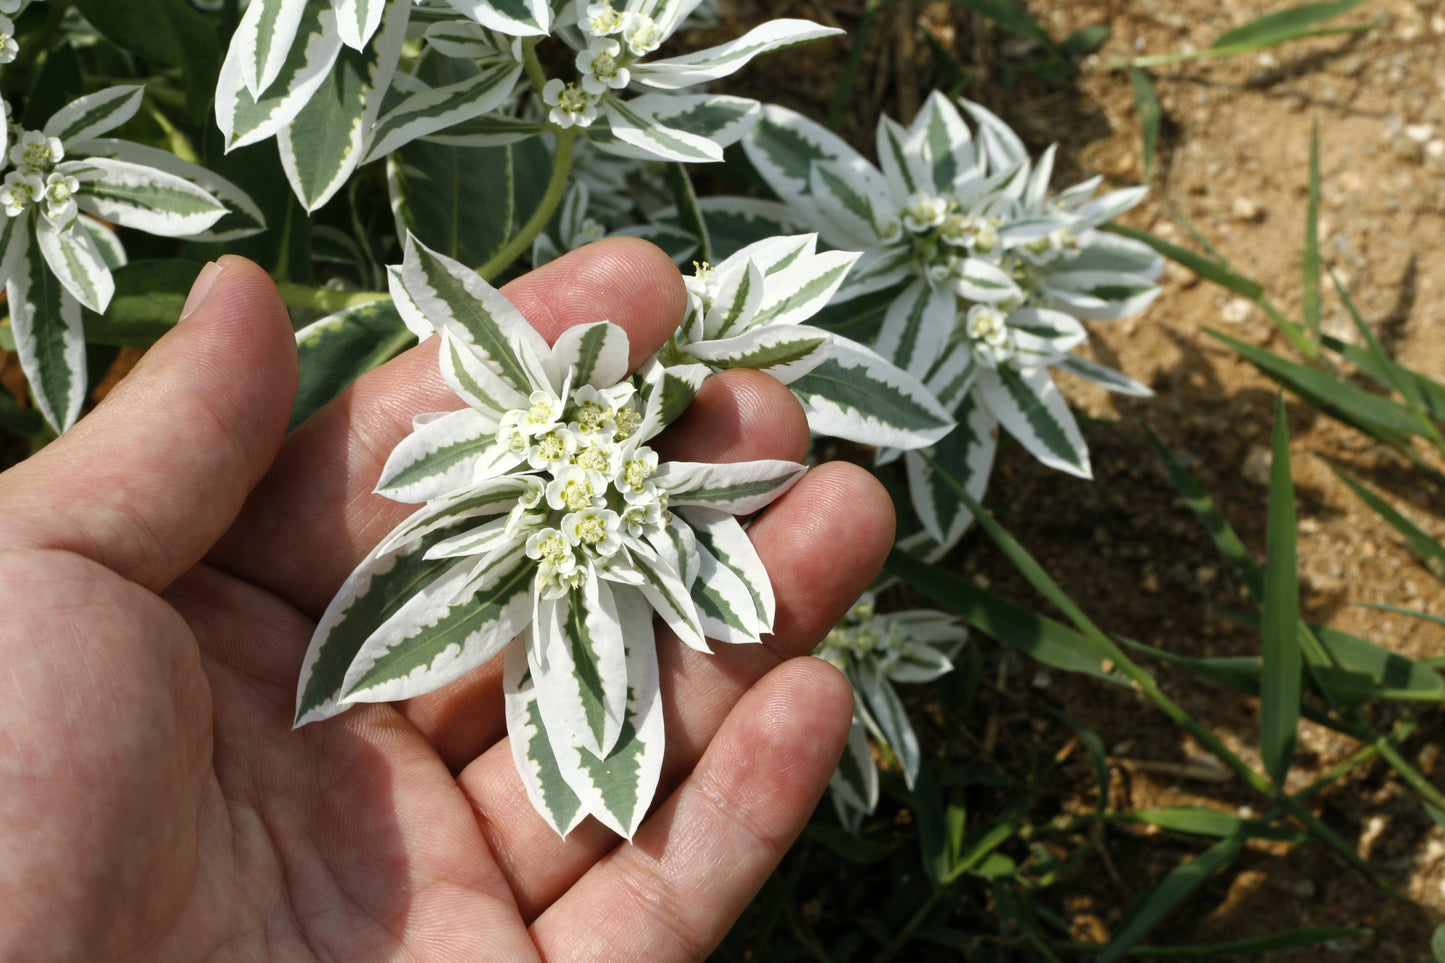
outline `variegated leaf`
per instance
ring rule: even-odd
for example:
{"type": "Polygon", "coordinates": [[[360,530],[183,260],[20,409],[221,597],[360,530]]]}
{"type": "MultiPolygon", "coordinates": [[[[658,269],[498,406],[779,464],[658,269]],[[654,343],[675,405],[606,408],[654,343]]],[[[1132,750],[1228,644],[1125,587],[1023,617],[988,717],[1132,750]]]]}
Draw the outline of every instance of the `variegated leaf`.
{"type": "Polygon", "coordinates": [[[142,102],[144,85],[110,87],[82,97],[57,111],[44,126],[45,136],[59,138],[69,149],[72,142],[97,137],[123,124],[136,114],[142,102]]]}
{"type": "Polygon", "coordinates": [[[832,357],[789,387],[804,407],[811,429],[821,434],[866,444],[908,449],[932,445],[954,428],[954,420],[922,382],[859,343],[834,335],[832,357]]]}
{"type": "Polygon", "coordinates": [[[559,369],[576,368],[572,386],[587,384],[599,387],[611,387],[627,376],[629,364],[629,344],[626,332],[620,327],[604,321],[570,327],[557,339],[553,347],[553,358],[559,369]]]}
{"type": "Polygon", "coordinates": [[[296,726],[336,715],[347,707],[339,703],[344,679],[356,656],[369,637],[411,599],[456,566],[467,564],[454,559],[427,560],[425,551],[450,533],[444,527],[398,549],[383,552],[373,551],[344,582],[320,620],[302,664],[297,693],[296,726]]]}
{"type": "Polygon", "coordinates": [[[787,265],[775,264],[768,267],[763,301],[753,318],[752,325],[793,325],[812,317],[826,305],[843,283],[859,255],[849,251],[810,253],[787,265]]]}
{"type": "Polygon", "coordinates": [[[958,300],[951,288],[932,284],[927,278],[918,278],[901,293],[888,308],[874,347],[880,355],[891,360],[895,365],[919,379],[925,378],[940,358],[959,324],[958,300]]]}
{"type": "Polygon", "coordinates": [[[507,730],[513,760],[533,807],[563,838],[588,815],[580,800],[564,778],[543,722],[534,681],[528,668],[527,647],[520,641],[505,649],[503,685],[507,730]]]}
{"type": "Polygon", "coordinates": [[[790,200],[811,190],[813,162],[845,159],[850,162],[865,162],[860,154],[834,133],[796,112],[774,105],[765,105],[758,121],[742,142],[745,152],[753,166],[778,196],[790,200]]]}
{"type": "MultiPolygon", "coordinates": [[[[547,128],[545,122],[505,116],[494,112],[459,123],[424,137],[425,142],[460,147],[498,147],[518,143],[545,132],[547,128]]],[[[518,75],[512,77],[514,84],[518,75]]]]}
{"type": "Polygon", "coordinates": [[[913,274],[911,252],[905,247],[889,249],[871,249],[863,251],[832,299],[833,304],[843,303],[865,295],[885,290],[908,280],[913,274]]]}
{"type": "Polygon", "coordinates": [[[438,333],[436,328],[412,298],[406,287],[402,274],[402,268],[398,265],[389,265],[386,270],[387,274],[388,289],[397,310],[408,330],[421,342],[438,333]]]}
{"type": "Polygon", "coordinates": [[[548,34],[551,24],[551,10],[546,0],[444,0],[449,5],[483,26],[510,36],[541,36],[548,34]]]}
{"type": "MultiPolygon", "coordinates": [[[[241,70],[245,54],[240,44],[233,42],[219,74],[215,104],[216,121],[226,139],[226,150],[230,150],[274,136],[281,128],[292,121],[326,80],[343,45],[335,28],[335,16],[329,0],[306,0],[293,43],[289,47],[274,82],[256,96],[246,87],[241,70]]],[[[297,0],[285,1],[300,6],[297,0]]]]}
{"type": "Polygon", "coordinates": [[[1069,353],[1063,357],[1055,364],[1059,369],[1096,384],[1112,392],[1135,397],[1151,397],[1155,394],[1150,388],[1130,378],[1116,370],[1069,353]]]}
{"type": "MultiPolygon", "coordinates": [[[[555,747],[562,741],[597,757],[603,757],[615,746],[623,727],[628,687],[625,647],[612,587],[589,571],[584,587],[569,589],[559,598],[538,597],[528,664],[538,690],[544,722],[555,747]]],[[[580,795],[586,795],[569,779],[580,795]]]]}
{"type": "MultiPolygon", "coordinates": [[[[746,98],[712,94],[701,95],[649,94],[634,98],[628,102],[631,109],[645,113],[663,127],[703,139],[721,148],[729,146],[743,137],[758,119],[760,107],[757,101],[746,98]]],[[[620,139],[606,129],[595,126],[588,131],[588,141],[609,154],[639,160],[652,160],[657,156],[650,148],[637,146],[620,139]]]]}
{"type": "Polygon", "coordinates": [[[1053,382],[1047,369],[1023,369],[1002,368],[979,370],[975,391],[1004,428],[1041,463],[1082,478],[1092,478],[1087,448],[1073,415],[1053,382]]]}
{"type": "Polygon", "coordinates": [[[434,23],[428,26],[424,35],[426,43],[447,57],[465,60],[486,60],[509,55],[509,39],[474,22],[452,19],[434,23]]]}
{"type": "Polygon", "coordinates": [[[699,505],[736,515],[757,512],[782,494],[806,473],[806,467],[792,462],[773,460],[758,460],[749,462],[715,464],[676,461],[663,463],[654,477],[659,489],[668,492],[670,506],[677,507],[699,505]]]}
{"type": "Polygon", "coordinates": [[[469,346],[461,341],[451,329],[443,331],[439,352],[441,373],[448,386],[471,407],[497,419],[510,410],[528,407],[528,396],[519,391],[475,355],[469,346]]]}
{"type": "MultiPolygon", "coordinates": [[[[106,266],[112,270],[125,266],[128,262],[128,257],[116,232],[104,223],[83,213],[77,219],[77,228],[86,231],[94,242],[106,266]]],[[[3,272],[0,272],[0,285],[3,285],[3,272]]]]}
{"type": "Polygon", "coordinates": [[[473,347],[509,383],[526,396],[534,389],[528,375],[528,367],[512,345],[515,338],[537,357],[550,357],[550,349],[517,309],[498,291],[462,264],[428,248],[408,235],[402,275],[403,283],[412,301],[435,326],[451,330],[459,339],[473,347]]]}
{"type": "Polygon", "coordinates": [[[260,208],[251,197],[232,182],[201,165],[188,162],[167,151],[119,139],[98,138],[71,145],[75,154],[91,157],[108,157],[161,171],[197,186],[217,200],[228,212],[206,230],[186,237],[190,240],[213,243],[227,242],[258,233],[266,228],[266,221],[260,208]]]}
{"type": "Polygon", "coordinates": [[[876,149],[881,169],[889,188],[890,196],[897,198],[909,197],[924,191],[925,187],[932,189],[932,177],[922,153],[915,144],[909,142],[909,131],[890,118],[881,115],[876,132],[876,149]]]}
{"type": "MultiPolygon", "coordinates": [[[[455,83],[414,93],[386,111],[368,133],[367,161],[382,157],[417,139],[445,131],[462,138],[474,136],[476,131],[462,129],[457,126],[484,116],[495,127],[511,119],[487,117],[513,95],[523,66],[510,60],[485,65],[477,74],[455,83]]],[[[512,140],[540,131],[540,125],[516,121],[523,129],[512,140]]],[[[491,146],[468,143],[459,146],[491,146]]]]}
{"type": "MultiPolygon", "coordinates": [[[[29,258],[7,259],[9,272],[6,288],[11,328],[22,369],[45,419],[58,432],[66,431],[79,417],[86,393],[86,359],[81,306],[49,271],[43,258],[32,254],[29,258]]],[[[22,216],[10,219],[18,231],[29,233],[22,216]]]]}
{"type": "Polygon", "coordinates": [[[994,114],[979,104],[964,100],[959,101],[979,126],[979,135],[990,170],[999,171],[1017,167],[1027,168],[1029,155],[1026,147],[1010,127],[994,114]]]}
{"type": "Polygon", "coordinates": [[[602,101],[603,110],[609,122],[610,132],[619,139],[645,152],[649,158],[685,162],[717,162],[722,160],[722,148],[711,140],[667,125],[649,111],[609,95],[602,101]]]}
{"type": "Polygon", "coordinates": [[[1041,292],[1045,300],[1083,320],[1115,320],[1135,315],[1142,311],[1157,298],[1162,289],[1155,284],[1152,278],[1111,272],[1089,271],[1060,271],[1045,275],[1041,292]]]}
{"type": "Polygon", "coordinates": [[[300,375],[290,426],[293,430],[338,394],[357,377],[389,360],[414,343],[416,338],[403,325],[393,302],[384,299],[348,308],[307,325],[296,333],[300,375]]]}
{"type": "MultiPolygon", "coordinates": [[[[957,411],[958,427],[934,446],[930,454],[938,469],[960,484],[976,499],[982,498],[990,479],[997,447],[998,421],[969,394],[962,401],[957,411]]],[[[972,516],[951,488],[919,452],[909,451],[904,454],[911,503],[915,513],[931,538],[941,547],[950,548],[961,538],[972,521],[972,516]]]]}
{"type": "Polygon", "coordinates": [[[641,383],[640,394],[644,403],[644,416],[636,436],[641,442],[650,439],[678,418],[691,404],[710,372],[706,366],[699,364],[664,366],[654,358],[645,363],[637,372],[641,383]]]}
{"type": "Polygon", "coordinates": [[[60,230],[46,217],[37,217],[35,225],[35,235],[37,247],[50,271],[68,293],[85,307],[102,314],[114,296],[115,284],[113,276],[92,236],[83,229],[60,230]]]}
{"type": "Polygon", "coordinates": [[[706,636],[725,643],[760,643],[762,634],[771,631],[776,611],[776,601],[769,576],[756,550],[736,519],[728,513],[696,506],[680,510],[680,514],[693,531],[696,541],[699,569],[691,590],[706,636]]]}
{"type": "Polygon", "coordinates": [[[935,91],[930,94],[910,127],[910,148],[917,153],[929,174],[928,189],[937,194],[955,193],[964,197],[970,184],[984,176],[984,159],[975,148],[967,126],[952,103],[941,92],[935,91]]]}
{"type": "Polygon", "coordinates": [[[763,300],[765,284],[762,268],[742,251],[717,268],[713,279],[717,282],[717,290],[711,306],[704,315],[700,340],[713,340],[725,338],[750,325],[763,300]]]}
{"type": "Polygon", "coordinates": [[[476,669],[500,653],[532,619],[532,590],[537,563],[525,555],[519,543],[476,572],[467,560],[462,560],[400,607],[361,645],[342,683],[342,703],[399,701],[436,690],[476,669]]]}
{"type": "Polygon", "coordinates": [[[1023,300],[1023,294],[1012,277],[999,266],[980,258],[963,258],[953,281],[956,293],[970,300],[983,303],[995,303],[1006,300],[1023,300]]]}
{"type": "Polygon", "coordinates": [[[477,519],[509,512],[523,494],[527,492],[532,478],[526,476],[505,475],[479,483],[459,492],[430,501],[387,535],[374,551],[375,555],[389,552],[443,528],[455,531],[465,531],[464,522],[469,523],[477,519]]]}
{"type": "Polygon", "coordinates": [[[832,335],[821,329],[800,325],[755,327],[728,339],[707,341],[687,346],[687,353],[717,370],[747,368],[764,372],[785,386],[813,370],[831,355],[832,335]]]}
{"type": "Polygon", "coordinates": [[[239,22],[231,43],[231,53],[236,56],[240,80],[254,99],[259,99],[280,74],[305,15],[321,7],[327,0],[252,0],[239,22]]]}
{"type": "Polygon", "coordinates": [[[419,503],[451,494],[472,483],[499,475],[519,463],[521,457],[496,442],[496,421],[470,408],[416,419],[414,431],[399,443],[388,458],[376,487],[378,493],[400,502],[419,503]]]}
{"type": "Polygon", "coordinates": [[[1052,363],[1071,349],[1087,342],[1087,332],[1076,318],[1062,312],[1047,309],[1019,308],[1008,315],[1007,323],[1014,333],[1016,346],[1022,354],[1028,354],[1040,359],[1037,364],[1052,363]]]}
{"type": "Polygon", "coordinates": [[[893,216],[888,210],[879,210],[875,205],[888,203],[888,187],[883,175],[865,160],[818,160],[813,165],[810,192],[818,205],[817,212],[825,217],[832,230],[823,232],[834,245],[855,250],[879,247],[882,243],[883,227],[893,216]]]}
{"type": "Polygon", "coordinates": [[[25,270],[24,265],[31,246],[31,219],[33,214],[29,209],[14,217],[7,217],[0,221],[0,286],[4,285],[14,273],[25,270]]]}
{"type": "Polygon", "coordinates": [[[644,576],[637,588],[650,605],[685,645],[710,654],[696,605],[690,595],[681,570],[684,564],[674,544],[669,541],[664,541],[653,547],[634,542],[628,543],[633,569],[644,576]],[[656,549],[667,549],[665,555],[656,549]]]}
{"type": "Polygon", "coordinates": [[[334,0],[335,4],[338,31],[343,43],[354,50],[361,51],[371,39],[381,22],[386,0],[334,0]]]}
{"type": "Polygon", "coordinates": [[[679,57],[637,63],[630,68],[634,81],[656,89],[675,90],[727,76],[744,66],[755,56],[824,37],[842,34],[840,29],[823,27],[810,21],[793,19],[774,19],[754,28],[736,40],[679,57]]]}
{"type": "Polygon", "coordinates": [[[871,717],[879,729],[884,741],[890,748],[900,764],[907,786],[911,791],[920,763],[920,751],[917,738],[903,705],[892,685],[879,670],[875,660],[863,660],[858,671],[859,693],[869,709],[871,717]]]}
{"type": "MultiPolygon", "coordinates": [[[[278,130],[277,139],[283,169],[298,199],[308,212],[315,211],[340,190],[363,159],[370,132],[375,123],[400,58],[412,3],[408,0],[385,0],[385,18],[375,42],[362,46],[348,42],[348,48],[340,51],[321,85],[290,123],[278,130]]],[[[352,6],[363,5],[382,13],[383,0],[349,0],[352,6]]],[[[346,10],[343,0],[336,13],[344,21],[366,11],[346,10]]]]}
{"type": "Polygon", "coordinates": [[[862,817],[871,813],[876,808],[878,796],[878,778],[877,767],[872,755],[866,728],[859,717],[855,715],[850,729],[849,736],[843,755],[829,783],[830,797],[844,826],[854,833],[861,827],[862,817]]]}
{"type": "Polygon", "coordinates": [[[183,178],[149,166],[108,157],[92,157],[84,160],[63,162],[56,167],[59,172],[73,174],[81,183],[75,199],[82,210],[119,225],[166,237],[189,237],[211,229],[227,212],[226,207],[207,191],[183,178]]]}

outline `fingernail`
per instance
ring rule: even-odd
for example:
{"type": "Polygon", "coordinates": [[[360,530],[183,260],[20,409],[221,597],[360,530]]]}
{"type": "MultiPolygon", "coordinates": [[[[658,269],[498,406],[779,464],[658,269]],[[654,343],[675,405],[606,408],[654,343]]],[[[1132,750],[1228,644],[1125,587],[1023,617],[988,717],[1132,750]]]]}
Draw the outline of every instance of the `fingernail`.
{"type": "Polygon", "coordinates": [[[184,322],[203,302],[224,269],[219,263],[209,262],[201,269],[189,293],[179,317],[179,322],[184,322]]]}

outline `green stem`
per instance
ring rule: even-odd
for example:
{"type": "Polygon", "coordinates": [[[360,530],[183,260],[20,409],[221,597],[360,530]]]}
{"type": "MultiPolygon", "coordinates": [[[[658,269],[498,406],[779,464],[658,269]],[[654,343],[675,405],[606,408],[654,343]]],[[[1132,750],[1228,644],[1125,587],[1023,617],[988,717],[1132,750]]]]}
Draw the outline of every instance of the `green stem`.
{"type": "Polygon", "coordinates": [[[344,291],[312,287],[291,282],[281,281],[277,285],[284,302],[290,307],[314,308],[331,314],[355,306],[389,298],[389,294],[385,292],[359,291],[344,291]]]}
{"type": "Polygon", "coordinates": [[[555,132],[557,142],[553,170],[545,192],[534,213],[505,246],[477,270],[483,279],[490,281],[508,267],[526,250],[545,227],[565,195],[572,164],[573,150],[577,134],[574,129],[560,129],[555,132]]]}
{"type": "Polygon", "coordinates": [[[546,76],[536,52],[536,47],[540,38],[525,39],[522,46],[523,64],[529,79],[537,94],[541,95],[546,82],[546,76]]]}

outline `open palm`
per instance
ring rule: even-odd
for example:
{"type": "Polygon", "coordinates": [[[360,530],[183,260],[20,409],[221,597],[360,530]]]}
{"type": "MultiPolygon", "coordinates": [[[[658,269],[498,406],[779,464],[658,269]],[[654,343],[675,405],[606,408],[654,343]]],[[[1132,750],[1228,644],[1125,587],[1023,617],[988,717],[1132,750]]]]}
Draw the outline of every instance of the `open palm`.
{"type": "MultiPolygon", "coordinates": [[[[867,584],[892,540],[891,508],[874,481],[849,465],[815,469],[749,527],[780,600],[775,637],[763,647],[725,647],[709,658],[659,635],[668,746],[659,803],[630,844],[589,820],[562,841],[531,809],[507,748],[497,665],[404,706],[364,706],[298,731],[291,728],[297,670],[317,617],[354,564],[409,511],[371,493],[382,462],[418,413],[456,405],[436,374],[434,347],[425,344],[365,377],[281,444],[297,375],[291,324],[268,278],[251,263],[227,258],[198,287],[194,308],[95,412],[52,446],[0,476],[0,937],[0,960],[696,959],[714,946],[800,830],[839,756],[852,710],[846,682],[822,661],[800,659],[867,584]]],[[[670,261],[639,241],[595,244],[509,285],[506,293],[550,340],[568,325],[609,319],[628,329],[636,363],[658,346],[682,313],[682,284],[670,261]]],[[[670,436],[669,457],[725,461],[800,457],[808,439],[801,413],[786,391],[760,375],[714,379],[670,436]]]]}

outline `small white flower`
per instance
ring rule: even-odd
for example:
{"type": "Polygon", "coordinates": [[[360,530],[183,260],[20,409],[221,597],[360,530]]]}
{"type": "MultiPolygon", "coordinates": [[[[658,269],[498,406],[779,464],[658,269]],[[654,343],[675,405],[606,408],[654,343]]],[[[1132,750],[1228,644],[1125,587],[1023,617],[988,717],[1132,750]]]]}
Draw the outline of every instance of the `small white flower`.
{"type": "Polygon", "coordinates": [[[1014,355],[1014,345],[1005,314],[994,306],[981,304],[971,307],[966,315],[965,329],[972,343],[975,357],[988,368],[996,368],[1014,355]]]}
{"type": "Polygon", "coordinates": [[[17,170],[6,175],[3,187],[0,187],[0,201],[9,217],[17,217],[42,196],[45,190],[45,184],[36,175],[17,170]]]}
{"type": "Polygon", "coordinates": [[[0,14],[0,64],[8,64],[15,60],[19,52],[19,46],[13,38],[14,30],[14,23],[7,17],[0,14]]]}
{"type": "Polygon", "coordinates": [[[910,231],[918,233],[935,228],[944,223],[949,211],[950,203],[948,199],[942,196],[919,193],[911,196],[901,214],[903,223],[910,231]]]}
{"type": "Polygon", "coordinates": [[[581,75],[581,86],[586,92],[599,97],[610,89],[623,89],[630,83],[630,72],[620,59],[621,47],[618,41],[611,39],[597,39],[588,48],[577,55],[576,66],[581,75]]]}
{"type": "Polygon", "coordinates": [[[560,426],[545,434],[535,437],[526,455],[529,465],[535,470],[541,470],[570,459],[577,449],[578,441],[575,435],[565,426],[560,426]]]}
{"type": "Polygon", "coordinates": [[[581,511],[567,514],[562,521],[562,531],[569,543],[603,558],[612,557],[621,546],[620,519],[616,512],[606,508],[590,507],[581,511]]]}
{"type": "Polygon", "coordinates": [[[636,12],[623,13],[621,30],[622,36],[633,56],[643,56],[658,48],[666,38],[666,34],[650,16],[636,12]]]}
{"type": "Polygon", "coordinates": [[[40,131],[26,130],[11,148],[9,155],[11,162],[20,170],[28,174],[45,174],[66,155],[61,140],[55,137],[48,137],[40,131]]]}
{"type": "Polygon", "coordinates": [[[567,590],[578,585],[585,577],[585,569],[581,568],[573,551],[573,546],[559,529],[547,528],[534,533],[526,540],[525,551],[527,556],[540,562],[536,578],[543,598],[555,598],[565,595],[567,590]]]}
{"type": "Polygon", "coordinates": [[[585,30],[595,37],[604,37],[619,32],[623,25],[623,14],[615,10],[610,2],[588,4],[585,10],[585,30]]]}
{"type": "Polygon", "coordinates": [[[65,230],[73,224],[78,214],[78,206],[74,196],[80,187],[80,182],[76,177],[53,171],[47,179],[44,192],[46,203],[46,217],[60,229],[65,230]]]}
{"type": "Polygon", "coordinates": [[[548,116],[551,123],[564,130],[574,126],[587,127],[594,121],[598,113],[596,97],[574,84],[566,83],[560,79],[554,78],[546,83],[543,90],[543,102],[552,108],[548,116]]]}

